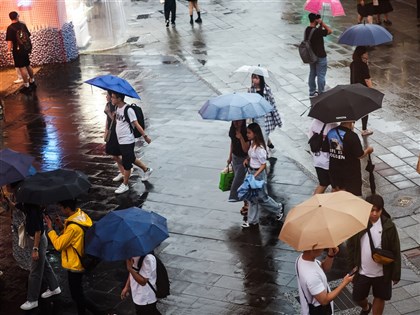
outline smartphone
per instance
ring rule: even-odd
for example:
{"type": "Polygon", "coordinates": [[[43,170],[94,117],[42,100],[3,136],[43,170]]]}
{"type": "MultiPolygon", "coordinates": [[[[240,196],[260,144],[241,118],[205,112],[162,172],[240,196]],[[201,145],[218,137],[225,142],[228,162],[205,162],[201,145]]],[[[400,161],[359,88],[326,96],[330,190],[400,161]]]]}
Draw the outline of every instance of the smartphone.
{"type": "Polygon", "coordinates": [[[350,277],[351,276],[352,276],[358,271],[359,267],[355,266],[357,267],[355,267],[348,273],[350,277]]]}

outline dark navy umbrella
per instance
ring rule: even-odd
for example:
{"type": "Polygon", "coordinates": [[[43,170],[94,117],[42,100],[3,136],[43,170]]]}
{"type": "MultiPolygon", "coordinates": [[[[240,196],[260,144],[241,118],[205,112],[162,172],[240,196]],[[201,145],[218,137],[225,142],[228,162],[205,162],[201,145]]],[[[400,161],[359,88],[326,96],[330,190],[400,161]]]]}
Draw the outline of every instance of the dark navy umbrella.
{"type": "Polygon", "coordinates": [[[93,255],[107,261],[112,261],[123,260],[138,256],[143,256],[151,252],[163,241],[169,237],[166,218],[154,212],[150,212],[136,207],[132,207],[127,209],[112,211],[97,222],[88,231],[86,235],[86,253],[93,255]]]}
{"type": "Polygon", "coordinates": [[[352,46],[374,46],[393,41],[393,37],[384,27],[374,24],[358,24],[350,27],[345,30],[340,36],[337,42],[341,44],[346,44],[352,46]]]}
{"type": "Polygon", "coordinates": [[[26,177],[30,175],[30,171],[31,165],[34,160],[34,158],[28,155],[17,152],[7,148],[0,151],[0,186],[8,184],[22,180],[26,177]]]}
{"type": "Polygon", "coordinates": [[[88,191],[91,185],[86,174],[79,172],[81,171],[60,169],[46,172],[38,173],[25,179],[21,185],[17,189],[16,194],[16,198],[18,202],[28,203],[42,205],[52,204],[64,200],[74,199],[88,191]]]}
{"type": "Polygon", "coordinates": [[[140,99],[140,97],[130,84],[124,79],[111,75],[102,75],[104,76],[99,76],[89,80],[85,81],[85,83],[98,87],[105,90],[110,90],[133,98],[140,99]]]}

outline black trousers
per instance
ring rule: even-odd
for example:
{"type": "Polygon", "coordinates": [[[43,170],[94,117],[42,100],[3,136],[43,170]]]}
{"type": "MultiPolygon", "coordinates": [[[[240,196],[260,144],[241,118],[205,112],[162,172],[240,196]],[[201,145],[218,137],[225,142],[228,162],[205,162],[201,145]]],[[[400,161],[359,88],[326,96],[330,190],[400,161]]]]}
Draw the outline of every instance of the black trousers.
{"type": "Polygon", "coordinates": [[[77,306],[78,315],[86,315],[86,308],[95,315],[99,315],[100,313],[95,304],[89,299],[85,298],[83,289],[82,284],[83,273],[74,272],[68,271],[68,279],[69,287],[72,299],[76,302],[77,306]]]}
{"type": "Polygon", "coordinates": [[[135,304],[136,311],[136,315],[161,315],[161,314],[157,308],[156,305],[158,303],[154,302],[156,303],[145,305],[139,305],[135,304]]]}
{"type": "Polygon", "coordinates": [[[171,23],[175,23],[176,15],[176,1],[174,0],[165,0],[164,8],[165,20],[168,21],[169,21],[169,16],[171,12],[171,23]]]}

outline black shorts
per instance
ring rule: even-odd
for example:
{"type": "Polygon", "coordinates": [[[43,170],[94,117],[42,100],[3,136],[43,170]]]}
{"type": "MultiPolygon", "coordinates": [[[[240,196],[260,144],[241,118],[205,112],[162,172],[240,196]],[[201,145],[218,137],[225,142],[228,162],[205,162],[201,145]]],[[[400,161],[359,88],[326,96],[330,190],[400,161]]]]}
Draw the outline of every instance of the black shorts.
{"type": "Polygon", "coordinates": [[[331,181],[329,171],[319,167],[315,167],[319,183],[320,186],[328,187],[331,183],[331,181]]]}
{"type": "Polygon", "coordinates": [[[361,176],[355,177],[343,177],[339,176],[330,170],[329,172],[331,180],[331,186],[335,189],[344,190],[353,194],[357,196],[362,196],[362,183],[361,176]]]}
{"type": "Polygon", "coordinates": [[[109,141],[107,142],[105,146],[105,150],[106,154],[114,156],[120,156],[121,154],[119,145],[115,130],[114,129],[111,133],[109,141]]]}
{"type": "Polygon", "coordinates": [[[26,67],[30,65],[29,55],[27,53],[23,52],[13,52],[14,66],[18,68],[21,68],[26,67]]]}
{"type": "Polygon", "coordinates": [[[358,274],[353,281],[353,300],[357,302],[363,300],[368,297],[371,286],[372,288],[372,292],[374,297],[387,301],[391,299],[392,293],[392,281],[385,281],[383,276],[381,277],[370,278],[363,275],[358,274]]]}
{"type": "Polygon", "coordinates": [[[124,170],[131,170],[132,166],[132,165],[136,159],[136,157],[134,153],[134,149],[135,143],[131,143],[133,144],[120,144],[119,146],[122,158],[122,163],[124,170]]]}
{"type": "Polygon", "coordinates": [[[373,5],[373,3],[369,3],[371,4],[366,4],[363,6],[359,4],[357,6],[357,11],[360,16],[364,17],[371,16],[374,14],[375,14],[376,9],[375,8],[373,5]]]}

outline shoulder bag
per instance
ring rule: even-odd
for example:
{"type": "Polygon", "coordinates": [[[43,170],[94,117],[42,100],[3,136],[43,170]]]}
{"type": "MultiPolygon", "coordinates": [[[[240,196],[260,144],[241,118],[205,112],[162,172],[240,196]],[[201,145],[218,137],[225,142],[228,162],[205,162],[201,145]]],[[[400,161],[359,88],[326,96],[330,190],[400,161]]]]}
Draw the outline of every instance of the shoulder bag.
{"type": "Polygon", "coordinates": [[[395,258],[393,253],[392,251],[379,248],[375,248],[370,231],[370,228],[368,228],[367,231],[369,239],[372,254],[372,258],[375,262],[383,265],[387,265],[393,262],[394,262],[395,258]]]}

